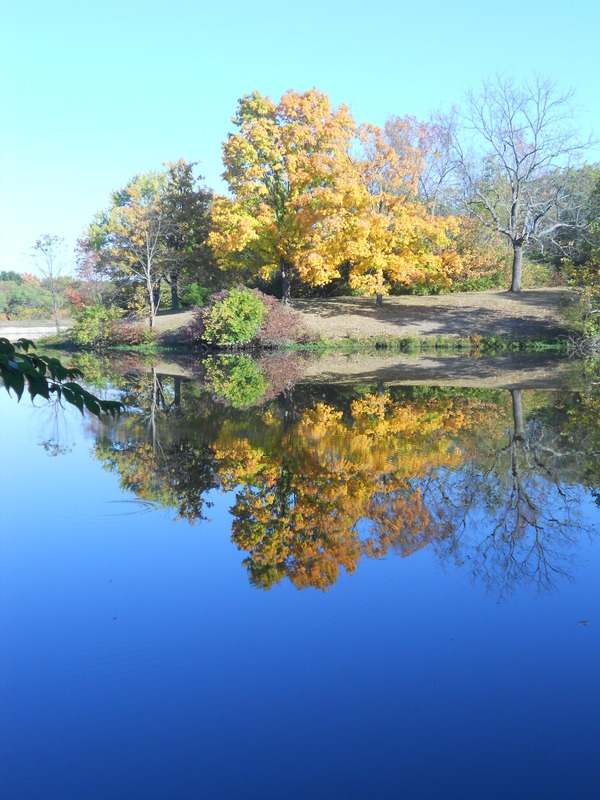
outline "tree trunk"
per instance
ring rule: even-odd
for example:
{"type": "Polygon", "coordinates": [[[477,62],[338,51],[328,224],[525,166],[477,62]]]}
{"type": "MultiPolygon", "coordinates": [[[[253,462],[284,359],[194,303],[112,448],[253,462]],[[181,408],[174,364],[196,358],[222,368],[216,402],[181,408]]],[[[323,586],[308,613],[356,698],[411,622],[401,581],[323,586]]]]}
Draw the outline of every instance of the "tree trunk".
{"type": "Polygon", "coordinates": [[[382,307],[382,303],[383,297],[381,293],[377,293],[376,296],[376,307],[382,307]]]}
{"type": "Polygon", "coordinates": [[[171,298],[172,311],[178,311],[178,275],[176,271],[173,271],[170,276],[171,298]]]}
{"type": "Polygon", "coordinates": [[[150,280],[148,278],[147,283],[147,288],[149,300],[149,328],[153,330],[154,317],[156,312],[155,299],[155,290],[150,280]]]}
{"type": "Polygon", "coordinates": [[[513,254],[512,277],[511,292],[521,292],[522,270],[523,249],[521,242],[515,243],[513,241],[513,254]]]}
{"type": "Polygon", "coordinates": [[[53,304],[53,311],[56,329],[57,335],[59,334],[60,330],[58,314],[58,303],[56,293],[56,289],[55,284],[53,279],[51,279],[51,288],[53,304]]]}
{"type": "Polygon", "coordinates": [[[523,416],[521,390],[519,389],[511,390],[514,431],[514,439],[524,440],[524,433],[523,416]]]}
{"type": "Polygon", "coordinates": [[[150,424],[152,435],[152,452],[156,455],[157,448],[156,415],[158,407],[158,394],[157,375],[156,368],[152,367],[151,371],[152,379],[151,407],[150,414],[150,424]]]}
{"type": "Polygon", "coordinates": [[[282,255],[280,258],[280,266],[282,282],[282,303],[285,305],[290,305],[291,297],[291,266],[282,255]]]}
{"type": "Polygon", "coordinates": [[[285,431],[291,426],[295,419],[295,411],[293,393],[293,386],[286,386],[283,392],[284,409],[283,428],[285,431]]]}

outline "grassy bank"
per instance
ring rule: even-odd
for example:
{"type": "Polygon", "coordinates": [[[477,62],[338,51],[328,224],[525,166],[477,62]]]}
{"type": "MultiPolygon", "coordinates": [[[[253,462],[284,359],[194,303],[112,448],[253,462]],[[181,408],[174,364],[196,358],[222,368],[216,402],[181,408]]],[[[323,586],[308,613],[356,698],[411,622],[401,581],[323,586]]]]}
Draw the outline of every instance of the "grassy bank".
{"type": "Polygon", "coordinates": [[[163,341],[159,338],[154,342],[135,345],[108,345],[102,348],[92,348],[84,347],[70,340],[67,335],[44,338],[38,342],[38,347],[76,352],[137,353],[141,355],[159,355],[167,353],[223,354],[234,353],[261,354],[267,352],[315,352],[348,354],[363,352],[367,354],[379,351],[407,354],[444,353],[487,354],[491,355],[514,352],[546,352],[567,353],[567,340],[564,336],[556,337],[512,339],[494,336],[438,336],[376,337],[329,339],[324,337],[311,341],[264,347],[254,344],[219,347],[203,347],[173,340],[163,341]]]}
{"type": "Polygon", "coordinates": [[[565,337],[509,339],[503,337],[474,335],[469,337],[448,336],[369,337],[362,339],[347,338],[343,339],[330,339],[322,338],[312,343],[289,345],[282,349],[290,351],[322,351],[347,353],[370,352],[382,350],[403,353],[427,353],[442,352],[455,353],[459,352],[496,354],[507,352],[541,352],[545,351],[566,352],[567,346],[565,337]]]}

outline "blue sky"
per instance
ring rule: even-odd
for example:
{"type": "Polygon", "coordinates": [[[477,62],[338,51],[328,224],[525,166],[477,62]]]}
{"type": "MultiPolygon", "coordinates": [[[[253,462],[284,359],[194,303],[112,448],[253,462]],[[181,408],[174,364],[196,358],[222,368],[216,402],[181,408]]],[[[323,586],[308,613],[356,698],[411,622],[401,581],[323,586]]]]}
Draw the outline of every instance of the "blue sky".
{"type": "Polygon", "coordinates": [[[500,71],[522,79],[536,72],[575,90],[581,110],[577,122],[583,132],[600,132],[599,71],[597,57],[600,4],[593,0],[566,4],[550,0],[505,0],[502,5],[462,0],[418,4],[401,2],[358,3],[305,0],[301,3],[201,0],[99,0],[91,4],[81,0],[6,0],[0,34],[1,97],[0,102],[0,269],[28,269],[23,255],[42,232],[64,236],[70,248],[95,213],[108,205],[109,194],[138,172],[159,168],[163,162],[181,157],[199,162],[207,184],[221,191],[221,144],[230,129],[238,97],[255,89],[277,100],[288,87],[301,91],[315,86],[328,94],[333,104],[348,103],[356,120],[382,124],[389,114],[410,114],[424,120],[432,109],[458,102],[465,90],[500,71]]]}

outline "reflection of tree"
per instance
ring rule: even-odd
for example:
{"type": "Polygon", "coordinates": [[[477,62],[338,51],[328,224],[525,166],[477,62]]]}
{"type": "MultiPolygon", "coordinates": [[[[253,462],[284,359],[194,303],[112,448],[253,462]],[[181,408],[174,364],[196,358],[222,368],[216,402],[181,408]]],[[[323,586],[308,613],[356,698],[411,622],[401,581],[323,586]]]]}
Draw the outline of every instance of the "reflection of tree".
{"type": "Polygon", "coordinates": [[[217,402],[223,403],[234,408],[248,408],[266,403],[282,393],[289,393],[302,376],[302,361],[297,355],[277,353],[256,358],[245,355],[221,355],[205,359],[202,365],[203,381],[217,402]]]}
{"type": "Polygon", "coordinates": [[[49,456],[54,457],[72,452],[74,444],[72,440],[73,436],[71,430],[71,415],[75,409],[64,406],[60,397],[53,396],[38,407],[38,412],[44,429],[47,433],[47,438],[40,442],[41,446],[49,456]]]}
{"type": "Polygon", "coordinates": [[[178,516],[192,522],[205,514],[207,492],[215,488],[236,493],[232,509],[232,540],[246,554],[244,563],[254,584],[265,589],[288,578],[298,589],[310,586],[325,589],[336,583],[342,569],[351,574],[362,558],[377,558],[393,552],[406,557],[431,543],[442,558],[466,565],[501,598],[517,586],[532,585],[545,590],[570,573],[581,525],[578,514],[583,485],[594,486],[600,439],[597,415],[594,433],[579,426],[578,419],[590,426],[597,405],[581,396],[556,403],[546,395],[496,392],[418,389],[360,390],[319,388],[318,395],[303,386],[288,389],[274,401],[246,411],[215,402],[210,391],[152,374],[138,379],[127,401],[132,413],[113,421],[110,437],[99,438],[95,453],[120,476],[121,486],[143,498],[176,509],[178,516]]]}
{"type": "Polygon", "coordinates": [[[450,434],[466,421],[451,399],[432,409],[428,404],[393,402],[388,395],[367,394],[352,403],[347,416],[326,403],[313,403],[291,422],[289,413],[276,416],[268,412],[261,418],[266,429],[257,436],[243,436],[239,430],[224,424],[217,446],[217,457],[221,459],[221,475],[225,488],[239,487],[233,509],[232,536],[238,547],[250,553],[245,562],[254,583],[265,588],[287,576],[299,589],[309,585],[324,589],[336,582],[341,567],[351,574],[361,557],[379,555],[391,548],[409,553],[429,540],[438,529],[433,516],[421,503],[415,514],[410,502],[420,494],[405,481],[407,473],[414,479],[442,466],[456,466],[460,454],[450,434]],[[360,538],[359,529],[361,520],[370,520],[371,529],[367,538],[360,538]]]}
{"type": "Polygon", "coordinates": [[[233,356],[220,356],[209,361],[206,367],[206,380],[217,398],[221,398],[229,403],[235,408],[244,408],[258,404],[262,399],[266,390],[263,373],[252,358],[245,356],[241,357],[233,356]]]}
{"type": "Polygon", "coordinates": [[[192,523],[205,518],[203,509],[212,505],[205,498],[206,492],[218,485],[218,477],[215,470],[214,456],[209,447],[203,445],[195,446],[188,441],[174,441],[154,449],[151,444],[141,442],[117,445],[105,439],[98,442],[95,451],[96,456],[104,463],[105,469],[116,472],[120,475],[119,484],[122,489],[135,493],[137,497],[177,509],[177,516],[192,523]]]}
{"type": "Polygon", "coordinates": [[[386,555],[391,550],[405,558],[432,542],[445,537],[447,532],[443,522],[425,503],[420,487],[412,489],[407,485],[403,489],[392,494],[378,493],[372,498],[368,511],[368,517],[371,523],[371,534],[364,544],[365,555],[378,558],[386,555]]]}
{"type": "Polygon", "coordinates": [[[138,375],[127,395],[127,408],[135,413],[125,415],[114,424],[110,436],[106,435],[106,425],[97,441],[95,453],[107,469],[120,475],[119,485],[125,490],[134,492],[138,497],[177,509],[178,517],[193,523],[197,519],[204,519],[203,510],[206,504],[205,493],[219,484],[212,446],[207,442],[191,440],[181,433],[179,426],[183,421],[181,411],[181,379],[177,377],[167,380],[169,385],[153,368],[147,373],[138,375]]]}
{"type": "Polygon", "coordinates": [[[580,513],[582,490],[573,471],[573,460],[578,458],[578,451],[551,420],[539,414],[524,423],[521,391],[512,390],[512,424],[503,443],[491,450],[478,452],[476,460],[467,464],[455,478],[439,489],[439,497],[448,515],[452,535],[441,544],[440,552],[462,564],[470,560],[474,576],[484,581],[501,599],[519,585],[533,585],[540,590],[550,590],[559,578],[570,576],[577,536],[581,528],[580,513]]]}
{"type": "Polygon", "coordinates": [[[288,442],[282,442],[283,448],[280,460],[268,463],[252,477],[252,485],[247,485],[238,491],[233,509],[232,537],[239,548],[250,553],[245,562],[253,583],[267,588],[287,575],[299,589],[309,585],[324,588],[336,582],[342,565],[348,573],[353,572],[360,557],[360,543],[352,528],[355,518],[358,489],[355,482],[352,486],[345,485],[344,476],[329,473],[317,463],[310,463],[310,455],[288,442]]]}

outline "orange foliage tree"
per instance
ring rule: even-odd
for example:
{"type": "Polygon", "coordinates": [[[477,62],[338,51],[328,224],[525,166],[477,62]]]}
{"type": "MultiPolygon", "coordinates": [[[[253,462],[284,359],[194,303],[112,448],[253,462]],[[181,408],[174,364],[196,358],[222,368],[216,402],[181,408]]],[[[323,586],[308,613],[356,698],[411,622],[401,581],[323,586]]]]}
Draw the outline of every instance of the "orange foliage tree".
{"type": "Polygon", "coordinates": [[[374,126],[365,125],[360,128],[359,135],[362,146],[362,156],[355,160],[356,178],[349,192],[350,199],[345,231],[348,242],[348,256],[351,266],[349,277],[350,286],[367,294],[376,294],[378,306],[394,285],[404,286],[425,285],[447,288],[462,266],[460,256],[452,244],[452,238],[458,231],[458,220],[451,216],[443,217],[430,215],[426,207],[417,197],[418,179],[424,167],[423,155],[417,148],[408,145],[399,154],[382,130],[374,126]]]}
{"type": "Polygon", "coordinates": [[[418,483],[434,472],[461,464],[462,454],[454,442],[454,436],[471,425],[471,415],[465,414],[451,398],[441,401],[435,409],[420,401],[394,401],[387,395],[368,394],[350,404],[350,418],[328,403],[318,402],[305,409],[292,425],[269,410],[262,417],[262,428],[253,426],[252,433],[243,431],[236,423],[224,423],[215,447],[223,489],[238,489],[233,509],[232,538],[239,548],[249,553],[244,562],[255,585],[267,588],[287,577],[299,588],[311,587],[327,589],[337,581],[341,568],[351,574],[363,556],[378,557],[391,548],[406,556],[446,532],[436,510],[430,509],[418,483]],[[365,524],[370,531],[366,537],[359,532],[365,524]]]}
{"type": "Polygon", "coordinates": [[[400,122],[384,131],[368,124],[357,128],[345,105],[333,111],[325,94],[314,89],[300,94],[289,90],[277,105],[257,92],[242,98],[233,121],[239,130],[223,144],[224,175],[233,196],[218,198],[214,204],[209,242],[219,263],[249,277],[259,272],[265,278],[277,270],[281,272],[283,301],[289,301],[292,276],[313,287],[326,285],[338,276],[341,263],[350,263],[350,286],[366,294],[378,294],[378,303],[394,284],[409,287],[414,284],[448,286],[454,273],[460,268],[460,255],[449,245],[458,225],[453,217],[432,216],[417,196],[418,182],[426,167],[426,144],[409,141],[407,130],[403,147],[399,148],[400,122]]]}
{"type": "Polygon", "coordinates": [[[341,189],[351,162],[350,151],[356,126],[346,106],[333,110],[325,93],[313,89],[302,93],[287,91],[278,104],[256,92],[241,98],[233,121],[239,132],[230,134],[223,146],[224,176],[232,194],[231,198],[219,197],[214,204],[209,242],[218,261],[223,267],[232,266],[249,274],[258,272],[266,278],[278,269],[281,273],[283,301],[289,302],[292,277],[314,286],[325,285],[339,274],[337,267],[344,259],[342,231],[340,221],[341,189]]]}
{"type": "Polygon", "coordinates": [[[214,402],[208,394],[187,393],[156,376],[141,380],[127,401],[130,408],[144,410],[112,422],[115,445],[106,437],[106,428],[92,421],[99,440],[94,451],[107,468],[119,473],[121,486],[146,500],[176,509],[178,517],[194,522],[210,504],[211,489],[236,493],[232,505],[232,540],[242,552],[251,582],[264,590],[287,579],[299,588],[329,589],[343,572],[353,573],[363,558],[380,558],[393,552],[405,557],[431,544],[440,557],[472,568],[473,576],[503,596],[514,584],[534,583],[548,589],[556,576],[568,575],[577,532],[585,529],[579,510],[583,486],[598,487],[598,398],[560,401],[540,393],[528,395],[524,409],[520,390],[505,392],[416,389],[349,393],[339,388],[317,398],[299,387],[278,402],[243,412],[214,402]]]}

